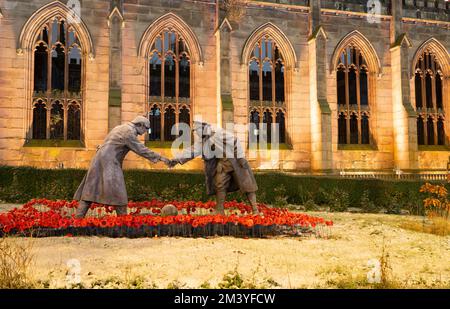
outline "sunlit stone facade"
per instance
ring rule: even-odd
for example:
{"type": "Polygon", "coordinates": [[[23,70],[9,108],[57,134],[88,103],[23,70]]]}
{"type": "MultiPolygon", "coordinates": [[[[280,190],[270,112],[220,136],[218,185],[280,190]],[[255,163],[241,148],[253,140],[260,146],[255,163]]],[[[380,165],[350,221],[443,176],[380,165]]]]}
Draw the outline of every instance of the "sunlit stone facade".
{"type": "MultiPolygon", "coordinates": [[[[286,0],[271,1],[161,0],[127,0],[121,1],[93,0],[46,1],[0,0],[0,164],[54,168],[85,168],[110,129],[141,114],[149,115],[153,131],[141,139],[153,150],[171,156],[172,126],[181,123],[191,124],[195,116],[219,126],[232,123],[247,127],[252,123],[257,126],[278,124],[280,147],[277,160],[274,151],[250,153],[248,149],[249,134],[262,134],[254,130],[239,133],[255,169],[270,169],[322,174],[338,174],[343,172],[402,170],[408,172],[445,170],[450,152],[450,90],[450,14],[448,1],[370,1],[286,0]]],[[[164,165],[153,165],[134,155],[128,155],[125,168],[163,169],[164,165]]],[[[199,169],[202,163],[197,160],[180,168],[199,169]]]]}

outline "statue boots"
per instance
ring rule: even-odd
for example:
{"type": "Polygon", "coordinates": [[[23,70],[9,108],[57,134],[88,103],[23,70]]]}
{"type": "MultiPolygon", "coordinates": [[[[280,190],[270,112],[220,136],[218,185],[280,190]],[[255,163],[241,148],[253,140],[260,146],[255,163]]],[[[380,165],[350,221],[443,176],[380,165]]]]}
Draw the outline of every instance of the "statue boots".
{"type": "MultiPolygon", "coordinates": [[[[79,205],[76,211],[76,213],[75,217],[78,219],[84,218],[86,215],[92,203],[92,202],[83,201],[79,201],[79,205]]],[[[123,215],[127,215],[127,206],[114,206],[116,213],[118,216],[123,215]]]]}
{"type": "Polygon", "coordinates": [[[226,192],[222,191],[217,191],[216,196],[216,204],[215,213],[218,214],[224,215],[224,204],[226,197],[226,192]]]}
{"type": "Polygon", "coordinates": [[[76,215],[74,216],[78,219],[80,219],[85,217],[92,203],[91,202],[83,201],[79,201],[79,205],[76,211],[76,215]]]}
{"type": "Polygon", "coordinates": [[[257,207],[256,194],[255,192],[248,192],[247,195],[248,200],[252,207],[252,210],[253,214],[257,215],[261,214],[260,213],[257,207]]]}
{"type": "Polygon", "coordinates": [[[127,215],[127,206],[115,206],[114,208],[117,216],[127,215]]]}

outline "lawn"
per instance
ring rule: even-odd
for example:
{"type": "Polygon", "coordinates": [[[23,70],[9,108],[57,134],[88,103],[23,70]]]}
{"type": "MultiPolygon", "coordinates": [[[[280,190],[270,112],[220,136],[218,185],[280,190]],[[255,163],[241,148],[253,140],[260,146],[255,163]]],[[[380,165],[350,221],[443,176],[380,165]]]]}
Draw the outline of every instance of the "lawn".
{"type": "MultiPolygon", "coordinates": [[[[166,237],[131,239],[122,238],[80,237],[41,238],[37,239],[19,238],[12,240],[20,244],[31,244],[34,260],[31,270],[32,278],[44,287],[66,287],[67,260],[78,259],[81,266],[81,286],[92,288],[187,288],[213,287],[300,288],[374,288],[379,287],[402,288],[426,288],[437,287],[450,288],[450,236],[439,236],[410,230],[403,227],[422,224],[423,217],[377,214],[365,214],[308,212],[335,221],[326,237],[278,237],[267,239],[247,239],[226,237],[200,238],[172,238],[166,237]],[[367,283],[367,273],[372,269],[368,264],[371,259],[379,260],[383,256],[387,258],[386,281],[383,285],[367,283]]],[[[3,205],[3,210],[10,208],[3,205]]]]}

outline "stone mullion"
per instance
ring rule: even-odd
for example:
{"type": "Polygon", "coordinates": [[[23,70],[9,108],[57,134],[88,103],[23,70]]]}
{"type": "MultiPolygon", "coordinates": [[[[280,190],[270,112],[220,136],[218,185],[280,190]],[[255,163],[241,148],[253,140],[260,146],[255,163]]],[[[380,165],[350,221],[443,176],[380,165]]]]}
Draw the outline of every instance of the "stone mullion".
{"type": "Polygon", "coordinates": [[[179,39],[178,34],[176,34],[175,49],[174,53],[176,54],[174,56],[175,60],[175,95],[176,99],[175,101],[178,108],[179,98],[179,39]]]}
{"type": "Polygon", "coordinates": [[[348,75],[349,71],[347,65],[345,68],[345,83],[346,103],[346,108],[347,112],[346,123],[346,144],[349,144],[350,142],[350,118],[351,118],[349,102],[349,84],[348,75]]]}
{"type": "Polygon", "coordinates": [[[433,117],[433,118],[434,136],[434,145],[437,145],[438,143],[437,136],[438,138],[437,126],[437,122],[438,120],[437,113],[435,117],[433,117]]]}
{"type": "MultiPolygon", "coordinates": [[[[277,107],[273,108],[271,118],[272,116],[271,129],[272,129],[277,122],[276,118],[277,112],[277,108],[275,108],[277,107]]],[[[272,132],[273,134],[273,129],[272,132]]],[[[279,143],[279,138],[278,141],[279,143]]]]}
{"type": "Polygon", "coordinates": [[[66,100],[64,100],[63,107],[63,118],[64,116],[63,123],[63,130],[64,140],[67,140],[67,132],[68,114],[69,102],[66,100]]]}
{"type": "MultiPolygon", "coordinates": [[[[64,69],[65,67],[64,76],[64,99],[68,98],[68,84],[69,74],[68,70],[69,66],[68,62],[69,52],[68,48],[64,45],[65,56],[65,60],[64,69]]],[[[64,140],[67,140],[67,111],[66,107],[68,106],[68,101],[64,100],[66,104],[63,104],[64,112],[64,129],[63,127],[64,135],[64,140]]]]}
{"type": "Polygon", "coordinates": [[[51,48],[49,52],[49,60],[48,64],[49,68],[48,72],[49,78],[48,86],[47,88],[49,92],[49,107],[47,115],[47,139],[51,139],[51,112],[53,105],[53,101],[52,80],[52,64],[53,66],[52,60],[52,56],[51,56],[53,49],[53,44],[52,40],[53,32],[53,28],[51,24],[50,25],[49,29],[50,27],[49,37],[48,39],[51,46],[51,48]]]}
{"type": "Polygon", "coordinates": [[[358,144],[362,144],[362,136],[361,125],[362,117],[361,113],[360,96],[360,72],[359,55],[359,51],[357,51],[356,58],[356,81],[357,101],[357,114],[358,120],[357,118],[358,134],[358,144]]]}
{"type": "Polygon", "coordinates": [[[433,116],[434,134],[434,145],[437,145],[437,135],[438,137],[437,127],[438,113],[436,97],[436,77],[435,72],[434,61],[432,61],[432,68],[433,74],[431,75],[432,81],[431,83],[432,87],[432,92],[431,90],[432,98],[433,108],[433,112],[434,118],[433,116]]]}
{"type": "Polygon", "coordinates": [[[175,124],[177,132],[177,135],[175,136],[178,136],[179,129],[178,131],[179,118],[180,108],[178,104],[176,104],[175,109],[175,124]]]}
{"type": "Polygon", "coordinates": [[[432,61],[431,68],[432,73],[431,75],[432,83],[431,81],[432,89],[432,99],[433,109],[436,114],[437,114],[438,108],[437,109],[436,91],[436,71],[434,63],[436,62],[432,61]]]}
{"type": "Polygon", "coordinates": [[[160,116],[161,122],[160,120],[161,126],[161,141],[165,141],[164,123],[165,115],[165,104],[163,103],[162,102],[160,112],[160,116]]]}
{"type": "Polygon", "coordinates": [[[161,101],[162,101],[160,113],[161,117],[161,141],[165,141],[164,119],[165,113],[165,103],[164,105],[165,99],[165,61],[167,53],[165,51],[165,36],[167,35],[163,30],[161,38],[162,53],[161,70],[161,101]]]}
{"type": "MultiPolygon", "coordinates": [[[[275,72],[275,68],[276,66],[274,62],[275,45],[273,43],[272,48],[272,53],[271,55],[272,61],[271,65],[272,69],[272,102],[271,115],[270,115],[272,119],[271,120],[270,129],[272,135],[273,131],[272,133],[273,124],[276,123],[276,118],[273,116],[277,114],[274,112],[276,108],[276,89],[275,72]]],[[[267,142],[271,144],[271,140],[267,142]]]]}
{"type": "Polygon", "coordinates": [[[175,125],[177,129],[177,133],[178,132],[179,114],[180,109],[179,106],[179,38],[178,33],[176,33],[175,38],[175,67],[175,125]]]}
{"type": "Polygon", "coordinates": [[[161,41],[162,50],[161,55],[162,56],[161,63],[161,98],[162,102],[164,102],[165,94],[165,65],[166,53],[164,52],[165,48],[164,38],[165,34],[163,33],[161,41]]]}
{"type": "Polygon", "coordinates": [[[424,120],[424,144],[428,146],[428,124],[427,126],[428,118],[428,110],[426,96],[426,86],[425,81],[426,73],[425,68],[426,56],[422,61],[422,65],[421,70],[422,68],[421,81],[421,86],[422,104],[422,108],[424,115],[423,114],[424,120]]]}
{"type": "Polygon", "coordinates": [[[46,116],[47,114],[46,121],[46,139],[50,139],[50,121],[52,105],[50,104],[52,104],[49,100],[46,105],[49,105],[49,108],[46,109],[46,116]]]}
{"type": "Polygon", "coordinates": [[[264,118],[264,107],[262,106],[260,106],[258,111],[259,115],[258,135],[258,139],[257,142],[259,143],[261,139],[261,132],[263,128],[264,118]]]}
{"type": "Polygon", "coordinates": [[[263,71],[263,65],[264,63],[262,57],[262,49],[261,44],[263,44],[261,40],[261,42],[259,48],[259,87],[259,96],[260,106],[264,105],[263,104],[263,81],[262,77],[263,71]]]}
{"type": "Polygon", "coordinates": [[[450,79],[450,78],[446,78],[443,73],[439,76],[441,76],[442,102],[442,108],[441,113],[444,118],[444,130],[447,131],[447,122],[446,111],[448,107],[448,103],[447,103],[449,99],[447,92],[448,87],[448,83],[450,79]]]}
{"type": "Polygon", "coordinates": [[[272,43],[271,53],[270,58],[271,56],[271,68],[272,68],[271,72],[272,80],[271,79],[272,87],[272,106],[275,107],[276,105],[276,98],[275,93],[276,95],[275,86],[275,68],[276,66],[274,62],[275,44],[272,43]]]}

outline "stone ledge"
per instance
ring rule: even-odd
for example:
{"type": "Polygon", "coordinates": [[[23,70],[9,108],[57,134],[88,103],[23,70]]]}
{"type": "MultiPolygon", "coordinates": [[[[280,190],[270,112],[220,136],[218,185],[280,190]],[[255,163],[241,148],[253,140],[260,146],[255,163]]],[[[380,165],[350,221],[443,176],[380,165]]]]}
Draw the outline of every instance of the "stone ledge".
{"type": "Polygon", "coordinates": [[[338,150],[347,151],[377,151],[378,149],[375,145],[365,144],[339,144],[338,146],[338,150]]]}
{"type": "Polygon", "coordinates": [[[419,145],[418,147],[418,151],[439,151],[450,152],[450,147],[446,145],[419,145]]]}
{"type": "Polygon", "coordinates": [[[81,141],[75,140],[66,140],[68,141],[62,140],[29,140],[22,146],[25,147],[45,147],[45,148],[49,147],[70,148],[86,148],[85,144],[81,141]]]}

